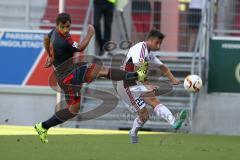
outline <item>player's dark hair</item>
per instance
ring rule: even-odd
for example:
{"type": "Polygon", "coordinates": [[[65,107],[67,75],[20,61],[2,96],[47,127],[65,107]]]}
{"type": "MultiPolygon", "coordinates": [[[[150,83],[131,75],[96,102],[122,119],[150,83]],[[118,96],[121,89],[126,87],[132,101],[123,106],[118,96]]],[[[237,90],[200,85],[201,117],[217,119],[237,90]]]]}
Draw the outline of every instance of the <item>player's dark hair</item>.
{"type": "Polygon", "coordinates": [[[164,40],[165,35],[158,30],[156,29],[152,29],[149,33],[147,37],[147,39],[153,38],[157,38],[162,40],[163,38],[164,40]]]}
{"type": "Polygon", "coordinates": [[[64,24],[68,21],[71,23],[71,18],[69,14],[65,13],[62,13],[58,14],[58,15],[56,19],[56,24],[58,25],[60,22],[64,24]]]}

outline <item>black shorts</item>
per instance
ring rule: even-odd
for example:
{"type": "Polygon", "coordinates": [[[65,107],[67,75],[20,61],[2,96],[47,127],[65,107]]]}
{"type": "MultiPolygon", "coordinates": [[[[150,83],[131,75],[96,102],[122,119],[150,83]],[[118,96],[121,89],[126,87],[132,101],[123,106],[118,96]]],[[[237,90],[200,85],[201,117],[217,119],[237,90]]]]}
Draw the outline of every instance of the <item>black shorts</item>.
{"type": "Polygon", "coordinates": [[[189,9],[188,12],[187,22],[190,29],[198,29],[201,21],[201,9],[189,9]]]}
{"type": "Polygon", "coordinates": [[[89,65],[85,64],[73,70],[73,72],[63,79],[59,81],[58,82],[58,83],[60,87],[63,91],[65,95],[65,99],[68,106],[74,105],[81,102],[81,94],[82,84],[85,83],[89,83],[93,81],[93,79],[91,76],[91,74],[95,68],[96,65],[94,64],[89,65]]]}

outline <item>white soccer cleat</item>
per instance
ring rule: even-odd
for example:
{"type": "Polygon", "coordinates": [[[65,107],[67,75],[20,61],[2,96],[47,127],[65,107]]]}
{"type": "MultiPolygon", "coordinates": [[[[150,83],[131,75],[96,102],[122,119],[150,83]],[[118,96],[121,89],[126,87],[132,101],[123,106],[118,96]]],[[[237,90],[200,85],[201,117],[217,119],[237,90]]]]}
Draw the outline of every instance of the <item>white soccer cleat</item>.
{"type": "Polygon", "coordinates": [[[129,132],[129,136],[132,144],[134,144],[138,143],[138,135],[136,134],[132,134],[130,130],[129,132]]]}

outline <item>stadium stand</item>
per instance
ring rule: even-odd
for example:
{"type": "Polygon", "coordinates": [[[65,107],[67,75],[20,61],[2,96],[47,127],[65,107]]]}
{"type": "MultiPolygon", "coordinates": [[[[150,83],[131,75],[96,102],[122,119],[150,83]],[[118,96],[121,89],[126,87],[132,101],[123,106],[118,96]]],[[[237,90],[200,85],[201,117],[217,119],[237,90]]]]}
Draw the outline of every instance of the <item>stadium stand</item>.
{"type": "Polygon", "coordinates": [[[17,1],[1,0],[0,3],[0,11],[1,9],[0,16],[0,26],[1,28],[28,29],[37,29],[39,28],[39,24],[44,13],[44,9],[46,5],[47,0],[37,1],[39,0],[23,1],[17,1]],[[27,8],[28,5],[32,7],[27,8]]]}
{"type": "MultiPolygon", "coordinates": [[[[34,0],[18,1],[14,2],[6,0],[0,0],[0,7],[1,10],[0,15],[0,27],[3,28],[26,29],[51,29],[55,24],[55,18],[58,11],[58,0],[41,0],[43,1],[34,0]],[[9,21],[6,24],[6,18],[9,21]]],[[[66,4],[65,11],[69,13],[72,17],[72,30],[82,30],[84,19],[86,15],[87,8],[89,4],[89,0],[72,0],[70,1],[65,1],[66,4]]]]}
{"type": "MultiPolygon", "coordinates": [[[[65,11],[71,15],[72,21],[72,30],[82,30],[83,25],[85,17],[87,12],[86,13],[89,4],[89,0],[73,0],[69,1],[65,1],[65,6],[66,4],[65,11]]],[[[53,25],[55,24],[55,18],[58,12],[58,8],[59,2],[58,0],[48,0],[47,3],[44,14],[41,20],[41,21],[45,24],[40,27],[43,29],[48,29],[53,25]]]]}

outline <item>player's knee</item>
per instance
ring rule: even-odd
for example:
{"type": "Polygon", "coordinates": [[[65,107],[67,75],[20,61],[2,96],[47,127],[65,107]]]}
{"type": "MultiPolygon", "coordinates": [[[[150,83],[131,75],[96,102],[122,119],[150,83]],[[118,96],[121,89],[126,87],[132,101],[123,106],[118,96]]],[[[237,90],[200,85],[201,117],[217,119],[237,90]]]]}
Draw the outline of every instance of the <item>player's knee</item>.
{"type": "Polygon", "coordinates": [[[154,98],[155,96],[155,92],[153,91],[149,91],[151,92],[144,93],[142,96],[142,98],[154,98]]]}
{"type": "Polygon", "coordinates": [[[155,105],[160,103],[159,99],[156,98],[156,96],[152,96],[150,93],[147,97],[147,95],[143,96],[142,97],[144,101],[148,104],[152,106],[157,106],[155,105]]]}
{"type": "Polygon", "coordinates": [[[147,96],[142,96],[143,100],[148,103],[151,102],[155,101],[156,97],[150,96],[145,95],[147,96]]]}

